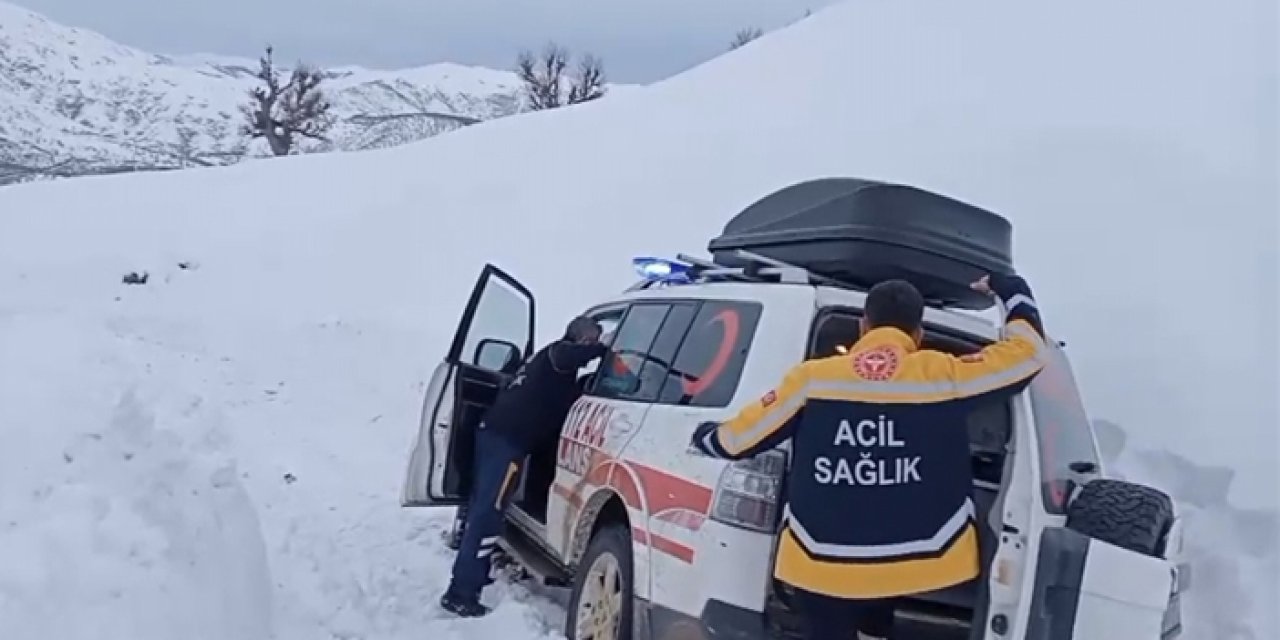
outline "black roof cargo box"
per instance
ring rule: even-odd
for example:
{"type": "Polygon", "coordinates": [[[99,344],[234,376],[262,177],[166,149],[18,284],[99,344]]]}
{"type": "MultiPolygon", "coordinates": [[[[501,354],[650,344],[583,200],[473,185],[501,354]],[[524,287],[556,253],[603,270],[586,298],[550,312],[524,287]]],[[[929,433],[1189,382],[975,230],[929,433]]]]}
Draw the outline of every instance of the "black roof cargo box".
{"type": "Polygon", "coordinates": [[[899,278],[910,281],[933,303],[974,310],[990,308],[992,300],[970,289],[969,284],[989,272],[1013,273],[1011,223],[995,213],[914,187],[853,178],[825,178],[794,184],[760,199],[729,221],[722,234],[707,246],[715,263],[728,267],[747,266],[734,252],[743,250],[800,267],[864,290],[885,279],[899,278]]]}

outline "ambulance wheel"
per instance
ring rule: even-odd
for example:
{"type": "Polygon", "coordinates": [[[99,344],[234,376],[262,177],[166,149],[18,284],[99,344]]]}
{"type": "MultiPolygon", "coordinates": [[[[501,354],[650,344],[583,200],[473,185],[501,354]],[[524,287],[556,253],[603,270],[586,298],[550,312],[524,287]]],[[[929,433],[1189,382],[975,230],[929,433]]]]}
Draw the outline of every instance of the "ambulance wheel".
{"type": "Polygon", "coordinates": [[[1068,508],[1067,527],[1084,535],[1140,554],[1157,557],[1162,556],[1165,550],[1166,539],[1175,519],[1172,501],[1168,495],[1154,488],[1116,480],[1098,479],[1087,483],[1068,508]]]}
{"type": "Polygon", "coordinates": [[[631,640],[633,619],[633,558],[632,543],[629,529],[623,524],[608,524],[597,531],[592,538],[575,574],[569,606],[566,633],[568,640],[631,640]]]}

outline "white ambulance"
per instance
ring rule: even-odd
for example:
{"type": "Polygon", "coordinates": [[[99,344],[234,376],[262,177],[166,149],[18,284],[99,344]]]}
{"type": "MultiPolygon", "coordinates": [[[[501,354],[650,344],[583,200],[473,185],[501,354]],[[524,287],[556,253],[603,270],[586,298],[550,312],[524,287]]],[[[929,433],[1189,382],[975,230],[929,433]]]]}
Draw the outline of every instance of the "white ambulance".
{"type": "MultiPolygon", "coordinates": [[[[617,297],[583,311],[604,326],[611,355],[580,373],[584,394],[568,413],[559,441],[530,456],[501,544],[511,558],[546,585],[571,588],[565,631],[570,640],[782,639],[804,623],[790,612],[788,590],[772,578],[772,560],[789,465],[786,445],[746,461],[726,462],[700,456],[687,445],[697,423],[731,417],[742,404],[759,399],[801,360],[837,354],[855,341],[867,286],[892,276],[911,280],[928,298],[926,347],[965,355],[998,338],[1000,326],[976,312],[992,304],[966,287],[985,272],[1012,270],[1010,224],[991,212],[913,187],[846,178],[802,182],[767,196],[736,216],[709,248],[713,258],[636,259],[643,280],[617,297]]],[[[976,410],[969,420],[975,502],[978,507],[983,574],[971,583],[909,599],[898,610],[897,637],[956,640],[1161,640],[1181,634],[1180,597],[1189,583],[1181,555],[1181,525],[1170,499],[1156,489],[1105,478],[1092,429],[1062,346],[1053,343],[1045,369],[1020,396],[976,410]]],[[[474,429],[505,377],[534,351],[534,295],[515,278],[488,264],[480,276],[449,352],[430,382],[402,496],[404,506],[451,506],[465,503],[474,429]]]]}

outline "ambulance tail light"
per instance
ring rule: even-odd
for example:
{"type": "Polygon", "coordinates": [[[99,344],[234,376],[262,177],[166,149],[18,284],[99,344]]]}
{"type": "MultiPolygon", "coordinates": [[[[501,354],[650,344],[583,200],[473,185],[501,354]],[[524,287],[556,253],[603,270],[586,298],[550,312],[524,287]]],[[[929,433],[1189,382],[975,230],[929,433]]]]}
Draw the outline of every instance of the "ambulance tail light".
{"type": "Polygon", "coordinates": [[[776,531],[780,509],[782,487],[787,461],[786,451],[775,449],[751,458],[733,462],[722,473],[714,493],[710,518],[721,523],[754,531],[772,533],[776,531]]]}

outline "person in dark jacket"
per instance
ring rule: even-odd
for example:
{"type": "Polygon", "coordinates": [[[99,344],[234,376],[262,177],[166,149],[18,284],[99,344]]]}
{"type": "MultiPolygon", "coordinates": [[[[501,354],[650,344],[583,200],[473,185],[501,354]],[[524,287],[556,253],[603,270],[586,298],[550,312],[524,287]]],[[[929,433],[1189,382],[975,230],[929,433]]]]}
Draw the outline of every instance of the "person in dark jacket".
{"type": "Polygon", "coordinates": [[[476,435],[472,490],[450,585],[440,601],[444,609],[464,617],[484,616],[489,610],[478,601],[482,590],[489,581],[491,555],[496,547],[505,512],[515,488],[525,457],[535,450],[558,438],[567,413],[581,393],[577,378],[578,369],[604,355],[607,349],[600,341],[601,327],[590,318],[578,317],[570,322],[562,338],[542,349],[523,365],[486,413],[476,435]]]}
{"type": "Polygon", "coordinates": [[[802,362],[787,373],[780,385],[724,423],[704,423],[695,430],[691,444],[707,455],[729,459],[750,457],[790,439],[792,462],[774,570],[774,577],[794,588],[797,608],[808,624],[810,640],[846,639],[854,628],[860,640],[889,638],[897,599],[965,583],[980,573],[966,418],[976,403],[1016,394],[1042,369],[1045,349],[1041,320],[1028,285],[1018,276],[992,275],[973,284],[974,289],[997,296],[1006,307],[1005,337],[972,355],[959,357],[922,348],[924,303],[920,292],[908,282],[893,279],[874,286],[866,298],[861,337],[846,354],[802,362]]]}

